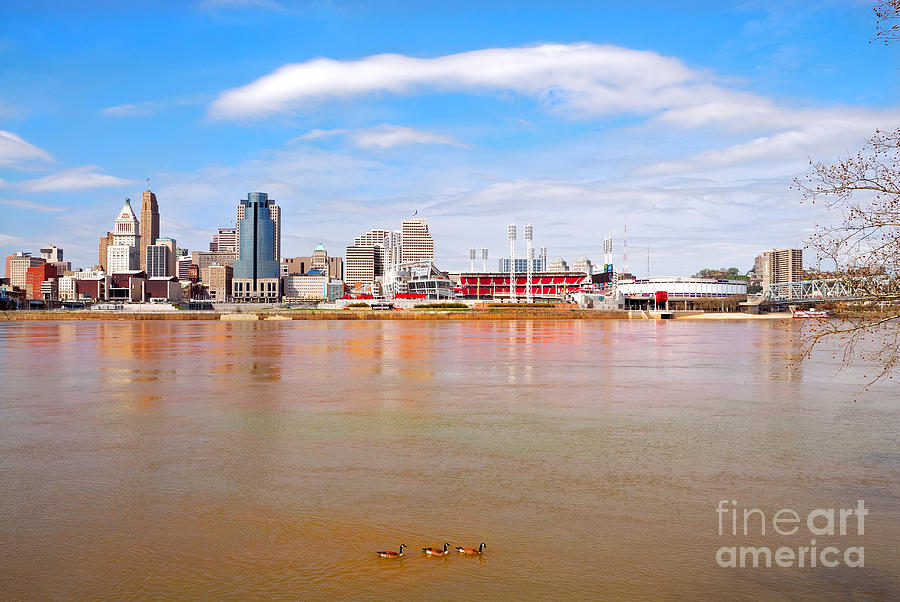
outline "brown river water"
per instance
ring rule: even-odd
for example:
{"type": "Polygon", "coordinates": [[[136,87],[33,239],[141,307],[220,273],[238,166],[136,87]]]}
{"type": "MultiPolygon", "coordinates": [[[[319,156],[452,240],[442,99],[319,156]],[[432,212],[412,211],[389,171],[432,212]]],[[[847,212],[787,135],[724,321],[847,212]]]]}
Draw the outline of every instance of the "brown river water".
{"type": "Polygon", "coordinates": [[[68,322],[0,322],[0,597],[7,599],[139,598],[424,599],[900,599],[900,387],[884,382],[856,399],[866,367],[840,368],[827,348],[793,369],[798,324],[776,322],[520,321],[68,322]],[[719,567],[716,552],[723,546],[813,547],[837,547],[838,567],[719,567]],[[856,508],[859,499],[868,510],[862,534],[853,515],[844,534],[812,536],[804,519],[814,509],[856,508]],[[733,534],[727,508],[761,509],[769,523],[764,536],[752,514],[749,535],[733,534]],[[420,547],[488,544],[483,557],[423,557],[420,547]],[[800,515],[800,529],[794,537],[774,534],[771,517],[782,508],[800,515]],[[849,566],[842,554],[848,547],[864,548],[864,566],[849,566]],[[375,550],[395,550],[401,542],[409,545],[402,560],[378,559],[375,550]]]}

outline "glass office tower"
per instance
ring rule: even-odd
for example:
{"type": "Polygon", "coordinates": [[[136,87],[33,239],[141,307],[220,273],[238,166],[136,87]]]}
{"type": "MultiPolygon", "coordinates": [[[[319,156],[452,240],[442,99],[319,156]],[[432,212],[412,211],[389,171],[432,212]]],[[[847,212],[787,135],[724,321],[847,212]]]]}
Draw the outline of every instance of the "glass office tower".
{"type": "Polygon", "coordinates": [[[246,199],[241,201],[244,216],[240,223],[239,258],[233,265],[232,296],[235,301],[260,302],[274,302],[280,300],[280,265],[274,254],[275,223],[270,216],[269,206],[274,203],[265,192],[250,192],[246,199]]]}

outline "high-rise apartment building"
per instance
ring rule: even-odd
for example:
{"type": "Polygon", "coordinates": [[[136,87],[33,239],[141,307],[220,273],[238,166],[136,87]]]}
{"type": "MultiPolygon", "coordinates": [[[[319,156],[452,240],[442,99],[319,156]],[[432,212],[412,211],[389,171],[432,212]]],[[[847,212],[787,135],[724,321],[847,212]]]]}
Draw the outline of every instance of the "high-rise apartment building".
{"type": "Polygon", "coordinates": [[[158,205],[156,195],[149,190],[145,190],[142,195],[141,214],[140,221],[143,225],[141,232],[140,242],[139,246],[140,250],[140,269],[146,271],[147,267],[147,260],[146,255],[148,246],[153,245],[159,237],[159,216],[158,205]]]}
{"type": "Polygon", "coordinates": [[[276,234],[275,223],[272,217],[272,213],[280,215],[280,211],[271,211],[268,194],[259,192],[250,192],[246,200],[241,200],[243,218],[238,222],[239,242],[239,258],[233,265],[232,296],[235,300],[248,301],[274,301],[280,298],[280,263],[276,255],[277,246],[274,241],[276,234]]]}
{"type": "Polygon", "coordinates": [[[403,220],[401,228],[401,251],[400,262],[426,261],[434,261],[434,241],[428,230],[427,220],[419,218],[413,219],[403,220]]]}
{"type": "Polygon", "coordinates": [[[771,284],[799,281],[803,279],[803,268],[802,249],[773,249],[758,256],[754,263],[754,271],[762,268],[762,285],[764,289],[771,284]]]}
{"type": "MultiPolygon", "coordinates": [[[[281,258],[281,208],[273,200],[269,198],[267,208],[269,216],[273,223],[273,253],[276,260],[280,262],[281,258]]],[[[237,207],[236,218],[237,218],[235,232],[236,249],[240,245],[241,235],[241,224],[244,217],[245,207],[243,199],[237,207]]]]}

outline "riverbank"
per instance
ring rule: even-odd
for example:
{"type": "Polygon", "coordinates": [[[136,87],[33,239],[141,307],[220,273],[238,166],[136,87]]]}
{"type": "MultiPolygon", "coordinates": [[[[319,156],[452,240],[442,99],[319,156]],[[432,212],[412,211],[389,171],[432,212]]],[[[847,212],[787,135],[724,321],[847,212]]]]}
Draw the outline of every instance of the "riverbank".
{"type": "MultiPolygon", "coordinates": [[[[493,309],[468,311],[436,310],[388,310],[384,311],[362,310],[275,310],[222,313],[207,311],[183,311],[153,312],[121,311],[20,311],[0,312],[0,321],[105,320],[143,321],[147,320],[192,321],[326,320],[558,320],[638,320],[655,319],[645,312],[620,310],[607,311],[571,309],[493,309]]],[[[676,320],[767,320],[790,319],[790,314],[786,312],[766,314],[673,312],[676,320]]]]}

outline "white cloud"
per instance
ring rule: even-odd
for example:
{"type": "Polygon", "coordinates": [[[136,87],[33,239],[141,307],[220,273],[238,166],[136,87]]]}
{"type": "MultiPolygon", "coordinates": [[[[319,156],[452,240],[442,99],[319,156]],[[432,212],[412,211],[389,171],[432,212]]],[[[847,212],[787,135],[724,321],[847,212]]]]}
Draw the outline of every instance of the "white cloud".
{"type": "Polygon", "coordinates": [[[397,125],[382,124],[376,127],[355,130],[339,129],[327,130],[315,129],[291,141],[304,140],[312,140],[338,136],[346,136],[356,147],[368,149],[374,148],[383,149],[404,145],[415,144],[436,144],[463,147],[462,143],[454,137],[397,125]]]}
{"type": "Polygon", "coordinates": [[[649,51],[640,51],[615,46],[581,43],[568,45],[550,44],[533,47],[485,49],[433,58],[418,58],[395,54],[376,55],[353,61],[338,61],[321,58],[298,64],[289,64],[244,86],[223,92],[210,106],[210,115],[216,118],[231,119],[255,118],[277,113],[289,113],[307,104],[336,98],[383,93],[410,95],[429,91],[446,92],[511,91],[537,99],[548,107],[563,106],[589,114],[646,113],[673,106],[693,105],[717,90],[709,75],[686,66],[679,60],[649,51]]]}
{"type": "Polygon", "coordinates": [[[55,213],[64,211],[63,208],[51,205],[20,199],[4,199],[0,198],[0,205],[8,206],[31,211],[48,212],[55,213]]]}
{"type": "Polygon", "coordinates": [[[20,182],[19,186],[24,190],[31,192],[46,192],[120,186],[134,184],[134,181],[104,174],[96,173],[97,166],[89,165],[68,169],[42,178],[20,182]]]}
{"type": "Polygon", "coordinates": [[[868,111],[860,109],[789,111],[792,123],[785,117],[780,124],[789,128],[720,149],[705,151],[684,159],[661,162],[635,170],[634,175],[647,175],[673,173],[698,173],[713,169],[764,162],[787,162],[803,164],[812,156],[825,161],[835,153],[846,152],[857,147],[878,128],[888,128],[900,118],[900,111],[868,111]]]}
{"type": "Polygon", "coordinates": [[[42,149],[27,142],[16,134],[8,131],[0,130],[0,167],[4,167],[8,166],[17,167],[30,162],[37,161],[53,161],[52,156],[47,152],[42,149]]]}
{"type": "Polygon", "coordinates": [[[113,106],[102,109],[101,113],[105,115],[119,117],[149,116],[154,114],[158,111],[159,107],[156,103],[150,102],[142,102],[142,103],[113,106]]]}

